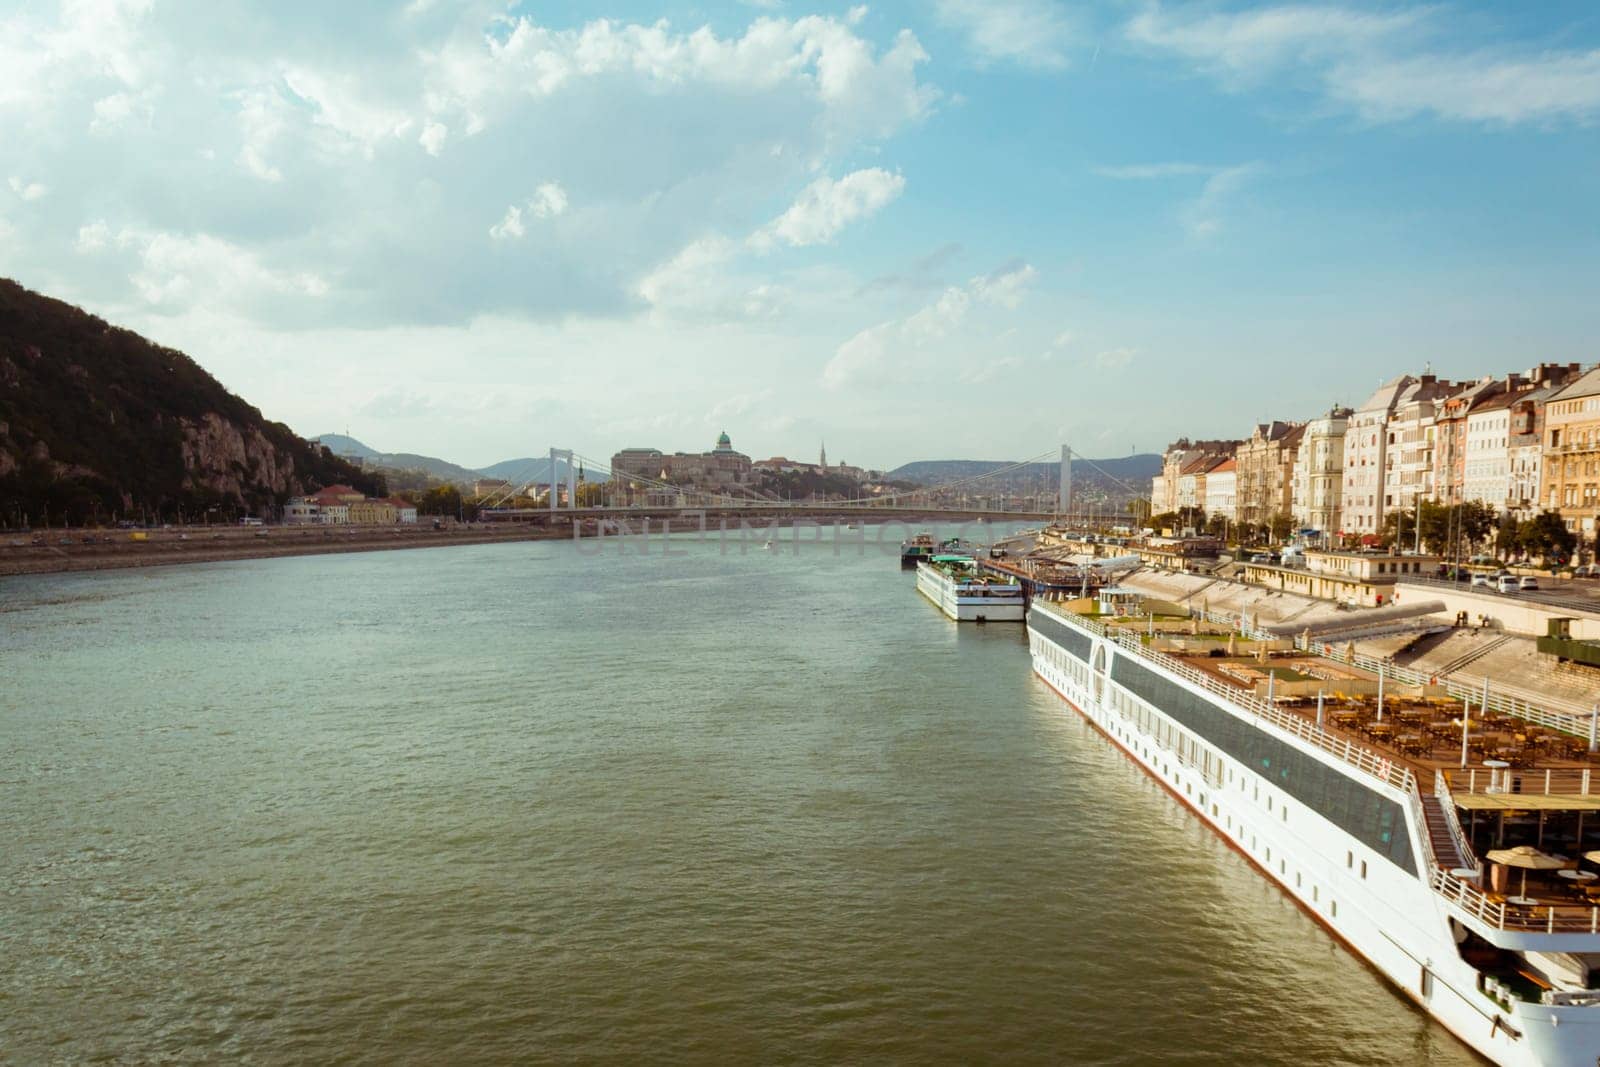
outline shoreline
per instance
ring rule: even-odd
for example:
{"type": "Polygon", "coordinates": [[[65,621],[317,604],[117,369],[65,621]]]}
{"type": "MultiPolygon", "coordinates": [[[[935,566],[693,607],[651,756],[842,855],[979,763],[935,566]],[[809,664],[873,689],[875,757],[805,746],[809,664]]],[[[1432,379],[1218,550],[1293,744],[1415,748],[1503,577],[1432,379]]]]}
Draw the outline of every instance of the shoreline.
{"type": "Polygon", "coordinates": [[[262,527],[268,535],[258,538],[259,529],[204,529],[148,531],[148,541],[132,541],[127,531],[51,531],[42,546],[27,543],[32,534],[0,538],[0,578],[27,575],[108,570],[259,559],[571,538],[571,531],[519,524],[513,528],[428,528],[370,527],[262,527]],[[23,548],[10,543],[20,537],[23,548]],[[74,543],[60,545],[63,536],[74,543]],[[91,532],[97,541],[85,542],[91,532]]]}
{"type": "MultiPolygon", "coordinates": [[[[523,523],[454,524],[438,529],[429,526],[347,526],[194,527],[152,530],[56,530],[0,533],[0,579],[26,575],[111,570],[257,559],[484,544],[574,539],[571,526],[523,523]],[[133,534],[144,534],[144,540],[133,540],[133,534]]],[[[655,518],[643,537],[703,530],[701,519],[680,517],[655,518]]],[[[777,521],[767,530],[810,526],[808,517],[777,521]]],[[[898,519],[865,522],[863,528],[901,524],[909,531],[914,524],[898,519]]],[[[597,539],[594,531],[583,531],[583,540],[597,539]]],[[[608,540],[617,535],[607,533],[599,539],[608,540]]]]}

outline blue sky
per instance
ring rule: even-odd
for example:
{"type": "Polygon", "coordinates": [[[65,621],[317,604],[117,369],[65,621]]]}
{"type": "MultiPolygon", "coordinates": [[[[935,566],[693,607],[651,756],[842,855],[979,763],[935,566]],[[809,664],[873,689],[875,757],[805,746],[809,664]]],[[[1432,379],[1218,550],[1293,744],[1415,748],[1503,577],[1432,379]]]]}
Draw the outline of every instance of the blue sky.
{"type": "Polygon", "coordinates": [[[1593,361],[1600,254],[1600,9],[1591,4],[1183,4],[944,0],[899,5],[558,3],[245,4],[86,0],[0,7],[0,271],[186,351],[265,412],[304,433],[347,429],[373,446],[480,464],[561,445],[597,457],[629,444],[700,450],[723,428],[750,454],[811,456],[826,437],[831,458],[884,467],[921,457],[1027,457],[1067,443],[1091,456],[1159,449],[1175,435],[1242,435],[1261,418],[1306,418],[1403,370],[1473,378],[1549,360],[1593,361]]]}

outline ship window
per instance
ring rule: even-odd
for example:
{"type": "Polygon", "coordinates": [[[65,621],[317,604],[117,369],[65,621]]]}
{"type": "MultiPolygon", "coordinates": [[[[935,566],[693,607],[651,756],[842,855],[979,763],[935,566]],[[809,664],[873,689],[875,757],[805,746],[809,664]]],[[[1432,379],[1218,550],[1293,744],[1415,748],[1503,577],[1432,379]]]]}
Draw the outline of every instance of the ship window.
{"type": "Polygon", "coordinates": [[[1296,888],[1299,889],[1302,887],[1302,872],[1297,871],[1296,880],[1296,888]]]}
{"type": "Polygon", "coordinates": [[[1330,915],[1337,918],[1337,900],[1330,900],[1330,915]]]}
{"type": "Polygon", "coordinates": [[[1258,766],[1276,775],[1271,782],[1290,796],[1310,805],[1361,842],[1413,874],[1417,867],[1406,836],[1395,831],[1403,818],[1398,804],[1367,786],[1352,770],[1334,766],[1265,734],[1245,720],[1127,657],[1117,657],[1112,664],[1113,679],[1141,700],[1161,708],[1164,713],[1245,766],[1258,766]]]}
{"type": "Polygon", "coordinates": [[[1280,875],[1286,875],[1286,861],[1280,860],[1279,867],[1280,865],[1280,875]]]}
{"type": "Polygon", "coordinates": [[[1273,797],[1269,794],[1267,801],[1267,809],[1269,812],[1273,810],[1273,797]]]}
{"type": "Polygon", "coordinates": [[[1360,875],[1363,880],[1367,878],[1367,863],[1364,859],[1361,863],[1361,868],[1360,875]]]}
{"type": "Polygon", "coordinates": [[[1272,851],[1269,845],[1265,850],[1265,858],[1268,863],[1270,863],[1272,856],[1272,851]]]}
{"type": "Polygon", "coordinates": [[[1346,859],[1347,868],[1352,868],[1354,863],[1353,858],[1353,853],[1347,850],[1346,859]]]}
{"type": "Polygon", "coordinates": [[[1319,887],[1313,886],[1312,893],[1313,899],[1313,903],[1317,901],[1319,897],[1319,887]]]}

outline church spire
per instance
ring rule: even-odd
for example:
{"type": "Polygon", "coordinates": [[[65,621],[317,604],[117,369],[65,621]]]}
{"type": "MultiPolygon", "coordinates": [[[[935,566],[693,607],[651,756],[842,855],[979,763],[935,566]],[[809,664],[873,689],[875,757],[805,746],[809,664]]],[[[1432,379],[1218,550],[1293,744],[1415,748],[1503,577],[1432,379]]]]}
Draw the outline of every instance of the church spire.
{"type": "Polygon", "coordinates": [[[819,466],[825,469],[827,466],[825,440],[821,441],[821,447],[819,459],[819,466]]]}

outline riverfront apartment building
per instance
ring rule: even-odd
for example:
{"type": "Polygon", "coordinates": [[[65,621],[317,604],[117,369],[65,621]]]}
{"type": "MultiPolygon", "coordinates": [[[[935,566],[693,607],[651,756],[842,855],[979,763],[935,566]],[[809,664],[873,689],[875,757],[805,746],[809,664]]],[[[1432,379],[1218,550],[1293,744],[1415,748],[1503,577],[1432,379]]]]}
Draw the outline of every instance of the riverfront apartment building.
{"type": "Polygon", "coordinates": [[[1300,528],[1331,534],[1339,531],[1343,488],[1344,441],[1352,412],[1349,408],[1335,406],[1327,414],[1307,422],[1296,454],[1291,481],[1290,493],[1295,521],[1300,528]]]}
{"type": "Polygon", "coordinates": [[[1275,421],[1254,427],[1250,438],[1238,446],[1235,455],[1237,470],[1237,519],[1245,524],[1267,525],[1280,515],[1291,515],[1293,510],[1291,497],[1294,463],[1304,431],[1304,424],[1275,421]]]}
{"type": "Polygon", "coordinates": [[[1522,519],[1548,508],[1561,514],[1569,528],[1591,542],[1600,530],[1600,367],[1583,374],[1580,364],[1541,364],[1523,372],[1456,383],[1430,374],[1398,376],[1383,383],[1355,409],[1339,408],[1303,424],[1277,420],[1255,426],[1248,440],[1232,443],[1232,467],[1223,464],[1229,442],[1176,442],[1165,455],[1162,473],[1152,481],[1155,512],[1191,505],[1233,521],[1263,525],[1286,513],[1302,528],[1358,539],[1378,538],[1391,511],[1413,511],[1421,501],[1449,504],[1477,502],[1522,519]]]}
{"type": "Polygon", "coordinates": [[[1569,529],[1588,538],[1593,537],[1600,512],[1600,366],[1558,392],[1548,401],[1545,421],[1544,476],[1545,506],[1561,514],[1569,529]]]}

